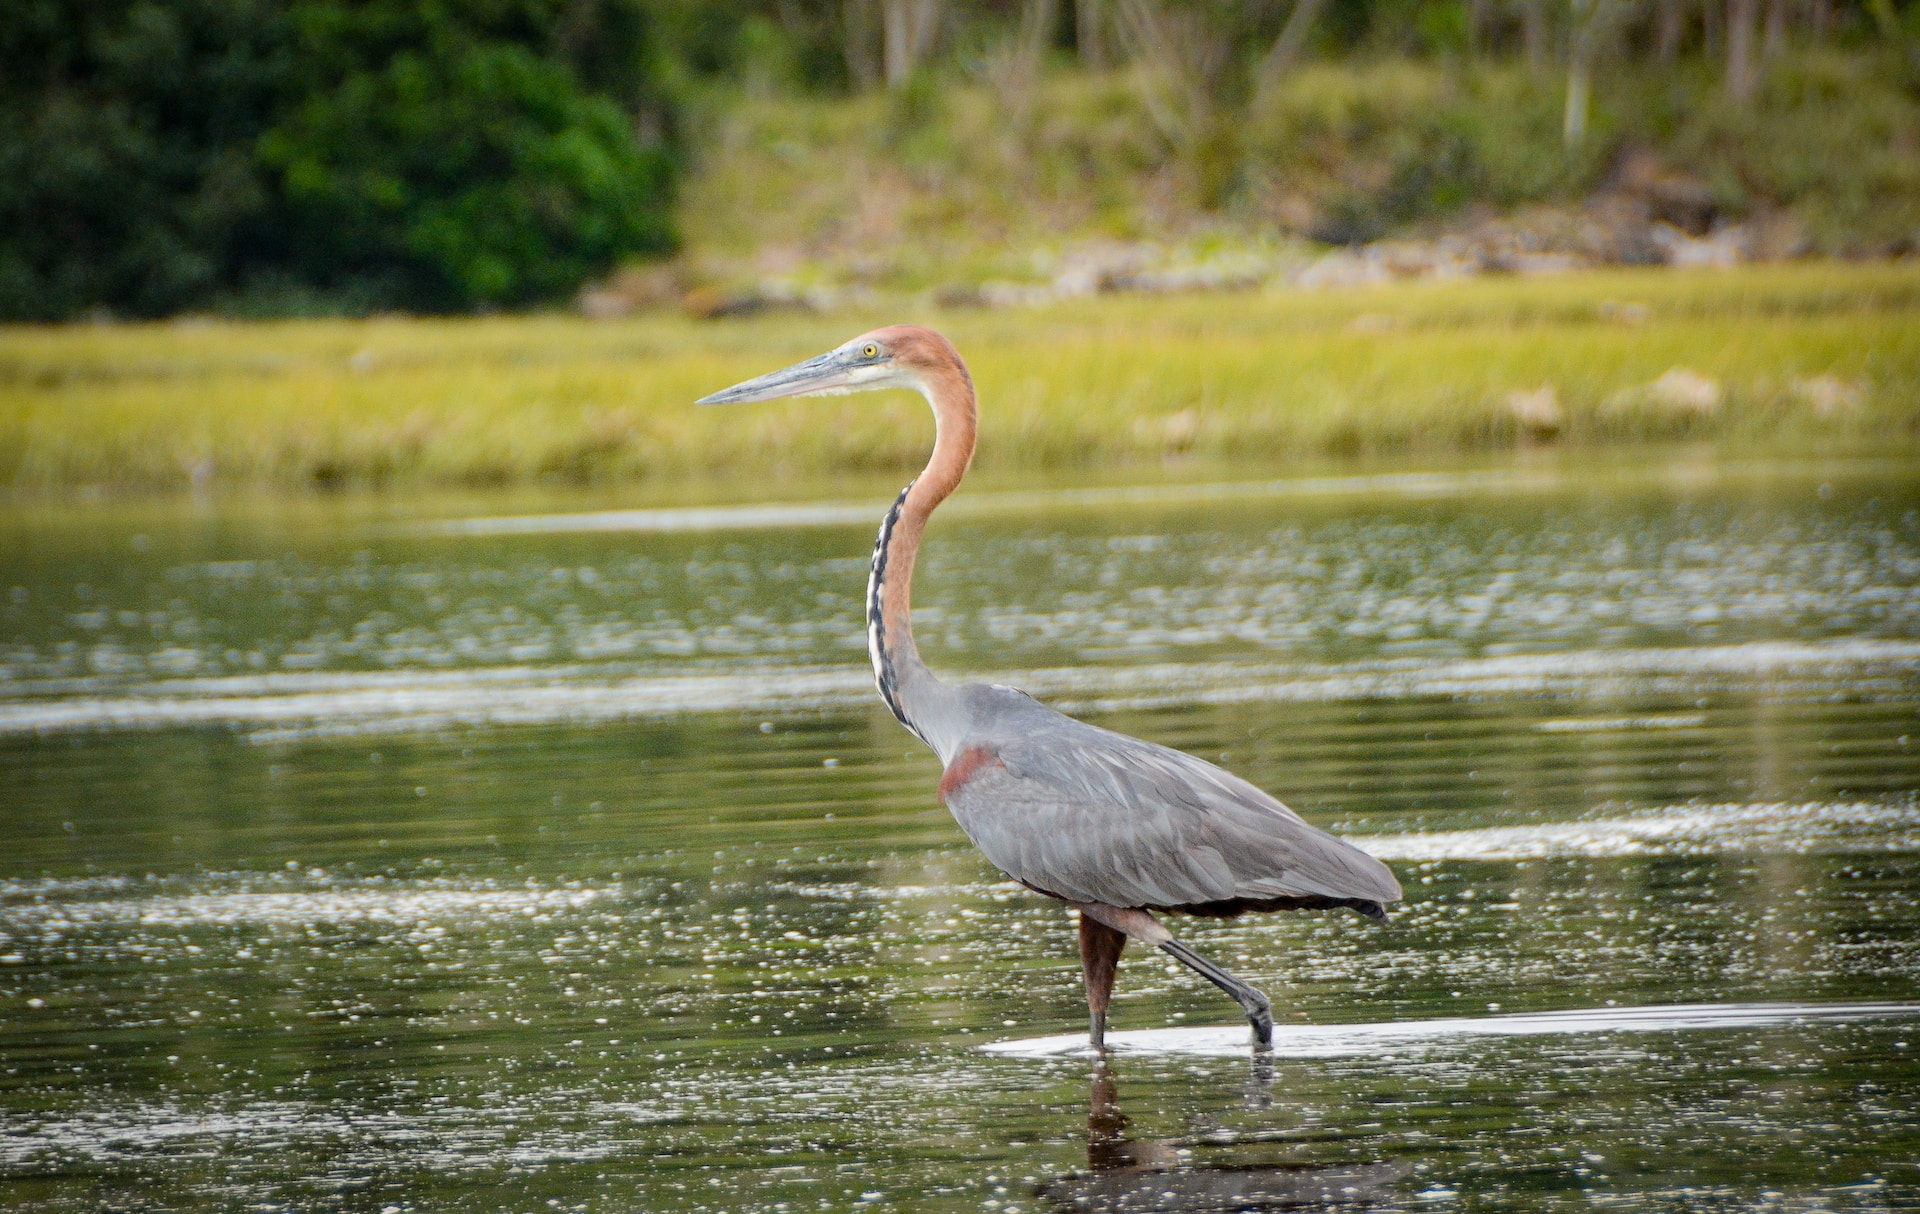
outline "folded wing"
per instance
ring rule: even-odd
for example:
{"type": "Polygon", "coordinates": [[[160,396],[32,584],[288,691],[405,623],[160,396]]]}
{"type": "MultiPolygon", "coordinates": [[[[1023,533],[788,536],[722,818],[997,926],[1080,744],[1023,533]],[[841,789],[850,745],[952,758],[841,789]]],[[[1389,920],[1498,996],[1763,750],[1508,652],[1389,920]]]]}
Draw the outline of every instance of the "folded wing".
{"type": "Polygon", "coordinates": [[[1242,779],[1192,756],[1049,713],[1050,719],[1016,736],[983,742],[970,753],[965,779],[946,789],[946,802],[963,829],[996,865],[1025,884],[1070,901],[1220,914],[1248,909],[1354,904],[1373,913],[1401,897],[1401,888],[1385,864],[1305,822],[1280,802],[1242,779]]]}

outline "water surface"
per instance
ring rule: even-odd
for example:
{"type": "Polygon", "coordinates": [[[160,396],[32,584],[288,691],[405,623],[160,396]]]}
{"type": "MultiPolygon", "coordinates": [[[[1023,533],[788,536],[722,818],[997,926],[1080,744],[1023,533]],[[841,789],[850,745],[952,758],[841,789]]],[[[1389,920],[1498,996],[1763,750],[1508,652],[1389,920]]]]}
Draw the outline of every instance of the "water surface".
{"type": "Polygon", "coordinates": [[[872,696],[859,611],[872,525],[857,508],[521,516],[414,509],[77,508],[10,519],[0,557],[0,816],[0,1194],[15,1209],[1238,1209],[1251,1207],[1900,1209],[1920,1202],[1920,483],[1905,469],[1857,465],[1622,477],[1597,470],[1111,493],[989,495],[935,523],[916,593],[922,647],[939,670],[1012,682],[1097,721],[1218,760],[1392,863],[1409,895],[1387,930],[1345,913],[1176,924],[1183,936],[1273,994],[1283,1023],[1272,1059],[1244,1047],[1230,1002],[1156,956],[1128,951],[1105,1067],[1072,1044],[1084,1021],[1069,919],[980,860],[931,796],[938,769],[872,696]]]}

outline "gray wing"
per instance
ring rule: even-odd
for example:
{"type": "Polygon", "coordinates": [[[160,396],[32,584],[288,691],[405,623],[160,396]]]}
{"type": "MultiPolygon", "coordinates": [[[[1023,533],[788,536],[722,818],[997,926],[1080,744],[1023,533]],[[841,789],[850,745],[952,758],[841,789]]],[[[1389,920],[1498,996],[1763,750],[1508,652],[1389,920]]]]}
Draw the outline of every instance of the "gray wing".
{"type": "Polygon", "coordinates": [[[946,803],[961,827],[997,866],[1023,883],[1071,901],[1130,907],[1175,908],[1296,898],[1359,899],[1383,904],[1401,899],[1401,888],[1385,864],[1310,825],[1274,798],[1239,777],[1184,753],[1094,727],[1047,711],[1052,720],[1034,721],[1018,736],[981,742],[968,753],[968,771],[946,794],[946,803]]]}

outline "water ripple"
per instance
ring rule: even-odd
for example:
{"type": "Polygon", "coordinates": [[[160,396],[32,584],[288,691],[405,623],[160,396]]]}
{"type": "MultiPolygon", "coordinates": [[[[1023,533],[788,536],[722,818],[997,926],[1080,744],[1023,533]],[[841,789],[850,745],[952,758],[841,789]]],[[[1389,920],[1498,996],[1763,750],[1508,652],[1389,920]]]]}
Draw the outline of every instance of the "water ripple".
{"type": "MultiPolygon", "coordinates": [[[[112,694],[69,694],[70,682],[16,683],[0,702],[0,736],[204,726],[238,727],[261,741],[489,726],[581,723],[705,712],[857,707],[871,700],[870,677],[862,667],[772,666],[620,676],[595,666],[486,668],[478,670],[292,674],[166,680],[137,685],[112,694]]],[[[1457,659],[1396,658],[1333,664],[1164,663],[1133,667],[1062,667],[987,678],[1018,685],[1070,712],[1108,712],[1174,706],[1255,702],[1308,703],[1529,695],[1580,696],[1694,694],[1716,682],[1767,683],[1778,693],[1808,697],[1843,693],[1852,698],[1910,698],[1920,677],[1920,642],[1854,639],[1631,650],[1540,653],[1457,659]]],[[[1543,729],[1690,727],[1697,719],[1681,716],[1623,724],[1545,723],[1543,729]]]]}
{"type": "Polygon", "coordinates": [[[1382,860],[1416,862],[1440,860],[1505,861],[1574,857],[1609,858],[1656,855],[1767,854],[1804,854],[1850,852],[1900,852],[1920,849],[1920,803],[1893,804],[1863,802],[1676,805],[1626,816],[1570,822],[1451,831],[1347,836],[1349,840],[1382,860]]]}
{"type": "MultiPolygon", "coordinates": [[[[604,887],[508,889],[440,884],[387,887],[368,882],[325,884],[313,889],[255,890],[175,894],[99,901],[51,901],[43,891],[32,901],[0,901],[0,927],[64,932],[113,925],[168,928],[250,925],[304,928],[315,925],[378,924],[407,927],[438,923],[467,923],[528,919],[576,911],[623,894],[619,885],[604,887]]],[[[0,899],[8,899],[12,891],[0,885],[0,899]]]]}
{"type": "MultiPolygon", "coordinates": [[[[1472,1038],[1553,1035],[1705,1031],[1883,1019],[1920,1018],[1920,1003],[1822,1003],[1695,1004],[1581,1009],[1554,1012],[1332,1026],[1274,1025],[1274,1054],[1288,1059],[1376,1056],[1395,1050],[1425,1050],[1463,1045],[1472,1038]]],[[[1232,1055],[1252,1052],[1245,1025],[1109,1032],[1108,1048],[1120,1054],[1232,1055]]],[[[1011,1057],[1039,1058],[1091,1054],[1084,1032],[981,1045],[981,1051],[1011,1057]]]]}

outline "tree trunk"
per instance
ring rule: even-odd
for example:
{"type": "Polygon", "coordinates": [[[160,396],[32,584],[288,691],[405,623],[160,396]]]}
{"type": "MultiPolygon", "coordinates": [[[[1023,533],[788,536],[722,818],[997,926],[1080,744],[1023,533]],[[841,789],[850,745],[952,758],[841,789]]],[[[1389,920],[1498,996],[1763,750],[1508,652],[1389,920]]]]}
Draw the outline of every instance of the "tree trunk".
{"type": "Polygon", "coordinates": [[[1591,74],[1591,39],[1583,33],[1576,36],[1574,46],[1570,55],[1563,121],[1563,144],[1569,149],[1577,149],[1584,143],[1590,110],[1591,74]]]}
{"type": "Polygon", "coordinates": [[[1685,34],[1686,10],[1684,0],[1659,0],[1656,18],[1655,52],[1657,61],[1663,65],[1670,65],[1676,60],[1685,34]]]}
{"type": "Polygon", "coordinates": [[[1075,41],[1077,54],[1083,66],[1097,70],[1104,69],[1111,65],[1105,0],[1075,0],[1075,41]]]}
{"type": "Polygon", "coordinates": [[[890,88],[904,83],[930,50],[939,27],[942,5],[940,0],[882,0],[883,59],[886,82],[890,88]]]}
{"type": "Polygon", "coordinates": [[[1305,47],[1313,23],[1327,0],[1294,0],[1294,5],[1280,34],[1263,60],[1259,70],[1259,86],[1263,89],[1270,88],[1279,82],[1298,60],[1305,47]]]}
{"type": "Polygon", "coordinates": [[[1762,57],[1763,61],[1771,61],[1779,58],[1786,48],[1789,0],[1768,0],[1765,18],[1762,57]]]}
{"type": "Polygon", "coordinates": [[[1757,0],[1728,0],[1726,12],[1726,60],[1725,79],[1728,98],[1737,105],[1745,106],[1751,100],[1757,85],[1753,53],[1754,29],[1757,13],[1757,0]]]}
{"type": "Polygon", "coordinates": [[[842,47],[851,82],[858,91],[870,90],[881,81],[881,68],[875,52],[876,30],[874,7],[876,0],[844,0],[843,9],[844,33],[842,47]]]}
{"type": "Polygon", "coordinates": [[[1584,57],[1577,57],[1570,63],[1563,120],[1563,144],[1570,149],[1576,149],[1582,145],[1585,138],[1590,107],[1591,65],[1584,57]]]}
{"type": "Polygon", "coordinates": [[[1574,0],[1571,6],[1573,22],[1568,53],[1568,74],[1563,123],[1563,144],[1569,149],[1576,149],[1584,143],[1590,110],[1591,74],[1598,32],[1596,27],[1601,18],[1601,0],[1574,0]]]}
{"type": "Polygon", "coordinates": [[[1812,39],[1817,43],[1824,43],[1832,23],[1833,9],[1831,0],[1810,0],[1808,18],[1812,39]]]}
{"type": "Polygon", "coordinates": [[[1523,0],[1521,9],[1523,38],[1529,70],[1537,77],[1544,76],[1549,56],[1549,34],[1544,0],[1523,0]]]}
{"type": "Polygon", "coordinates": [[[1058,19],[1058,0],[1023,0],[1019,38],[1020,53],[1030,66],[1037,70],[1052,45],[1058,19]]]}

